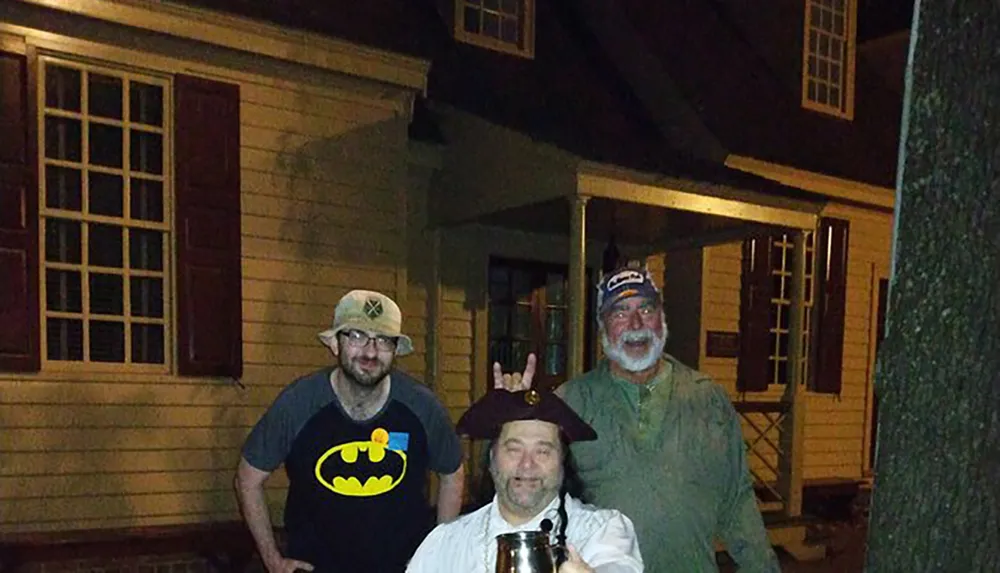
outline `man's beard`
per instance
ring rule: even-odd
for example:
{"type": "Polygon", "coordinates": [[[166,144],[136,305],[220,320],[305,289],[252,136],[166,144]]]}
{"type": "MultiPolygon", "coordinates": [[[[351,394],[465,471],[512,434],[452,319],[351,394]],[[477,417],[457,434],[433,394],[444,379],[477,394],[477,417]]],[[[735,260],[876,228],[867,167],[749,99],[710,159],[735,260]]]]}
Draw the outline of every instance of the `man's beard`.
{"type": "Polygon", "coordinates": [[[515,511],[524,517],[536,515],[550,503],[558,494],[563,481],[563,471],[562,468],[554,484],[546,479],[542,485],[533,491],[525,492],[518,492],[515,488],[515,475],[502,475],[492,462],[490,472],[498,498],[511,507],[509,509],[515,511]]]}
{"type": "Polygon", "coordinates": [[[379,358],[375,358],[379,365],[377,369],[370,371],[363,370],[359,367],[358,362],[362,358],[355,358],[354,361],[347,359],[342,352],[338,357],[339,366],[347,380],[359,386],[367,388],[372,388],[378,385],[389,373],[392,366],[393,360],[389,359],[385,364],[379,358]]]}
{"type": "Polygon", "coordinates": [[[668,333],[665,318],[662,329],[662,336],[657,336],[653,329],[647,328],[636,330],[631,330],[623,332],[617,343],[612,346],[605,328],[601,328],[601,341],[604,354],[613,362],[617,363],[622,369],[631,372],[641,372],[654,366],[662,355],[668,333]],[[637,357],[630,356],[625,349],[625,342],[639,342],[640,341],[649,340],[649,349],[643,356],[637,357]]]}

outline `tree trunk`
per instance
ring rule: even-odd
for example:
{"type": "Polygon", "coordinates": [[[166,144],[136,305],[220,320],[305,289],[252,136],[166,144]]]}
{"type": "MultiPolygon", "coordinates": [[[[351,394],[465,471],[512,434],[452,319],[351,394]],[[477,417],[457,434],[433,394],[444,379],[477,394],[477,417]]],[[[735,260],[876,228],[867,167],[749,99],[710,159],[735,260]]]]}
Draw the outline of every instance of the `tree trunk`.
{"type": "Polygon", "coordinates": [[[875,387],[880,399],[876,475],[867,561],[867,572],[1000,572],[1000,251],[1000,3],[996,0],[916,1],[903,123],[901,162],[887,335],[880,353],[875,387]]]}

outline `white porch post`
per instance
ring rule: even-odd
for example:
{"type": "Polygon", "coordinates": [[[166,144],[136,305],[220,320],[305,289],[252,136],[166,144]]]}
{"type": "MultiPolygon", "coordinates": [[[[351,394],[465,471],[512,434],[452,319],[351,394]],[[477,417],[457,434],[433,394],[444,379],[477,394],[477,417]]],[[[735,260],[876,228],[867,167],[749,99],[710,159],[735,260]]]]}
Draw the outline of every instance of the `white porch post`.
{"type": "Polygon", "coordinates": [[[802,507],[804,444],[804,433],[806,398],[805,378],[803,374],[804,327],[805,309],[806,231],[796,230],[794,234],[794,248],[788,341],[788,382],[782,399],[790,404],[790,410],[781,428],[781,445],[783,454],[781,458],[779,482],[779,489],[785,501],[785,515],[791,518],[800,516],[802,507]]]}
{"type": "Polygon", "coordinates": [[[569,286],[568,300],[569,314],[567,369],[567,380],[583,373],[585,344],[586,312],[586,207],[589,197],[576,195],[570,198],[570,241],[568,286],[569,286]]]}

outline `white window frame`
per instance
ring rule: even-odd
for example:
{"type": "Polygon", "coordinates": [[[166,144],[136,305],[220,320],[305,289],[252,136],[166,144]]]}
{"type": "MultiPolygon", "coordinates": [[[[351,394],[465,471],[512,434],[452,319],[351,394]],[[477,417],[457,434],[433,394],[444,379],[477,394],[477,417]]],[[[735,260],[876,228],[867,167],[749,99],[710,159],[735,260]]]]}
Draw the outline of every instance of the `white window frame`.
{"type": "Polygon", "coordinates": [[[534,55],[535,25],[535,0],[518,0],[520,11],[519,18],[521,39],[519,43],[511,43],[480,33],[466,31],[464,27],[464,10],[468,6],[481,12],[495,12],[482,7],[483,0],[479,0],[478,6],[469,0],[454,0],[454,32],[456,40],[496,51],[532,59],[534,55]]]}
{"type": "Polygon", "coordinates": [[[857,0],[804,0],[804,29],[802,59],[802,104],[804,108],[850,120],[854,117],[857,0]],[[831,78],[831,63],[840,66],[839,81],[834,82],[831,78]],[[830,86],[836,87],[840,96],[838,101],[829,101],[830,86]],[[839,55],[831,53],[833,41],[841,42],[842,48],[839,55]],[[835,27],[835,16],[843,17],[843,22],[839,35],[835,27]],[[826,90],[826,98],[820,97],[820,92],[826,90]],[[823,47],[827,47],[827,55],[822,55],[823,47]]]}
{"type": "MultiPolygon", "coordinates": [[[[785,382],[781,382],[782,373],[787,371],[788,351],[791,347],[789,338],[790,332],[792,275],[793,271],[794,236],[790,234],[772,236],[769,246],[772,251],[772,264],[771,273],[773,281],[780,282],[780,286],[771,295],[772,318],[768,332],[774,336],[774,341],[769,350],[770,377],[769,386],[785,386],[785,382]],[[783,334],[786,340],[784,353],[780,352],[780,338],[783,334]],[[788,327],[782,327],[782,315],[789,314],[788,327]],[[781,250],[780,257],[773,255],[776,248],[781,250]]],[[[817,265],[816,256],[815,232],[805,232],[806,267],[803,311],[802,354],[802,380],[807,382],[811,373],[811,337],[816,286],[815,281],[817,265]]]]}
{"type": "MultiPolygon", "coordinates": [[[[175,251],[173,169],[173,90],[170,76],[110,62],[92,62],[56,53],[41,53],[38,59],[37,91],[39,227],[38,269],[39,273],[40,349],[43,371],[74,371],[153,374],[170,374],[175,362],[175,333],[173,283],[175,251]],[[163,119],[161,128],[140,124],[143,131],[153,131],[162,135],[163,163],[161,176],[143,173],[142,178],[159,180],[162,184],[163,223],[131,219],[130,204],[130,137],[123,137],[123,164],[121,170],[89,165],[87,91],[85,78],[81,77],[81,112],[46,109],[45,69],[47,65],[63,66],[120,78],[125,82],[131,80],[161,86],[163,101],[163,119]],[[124,340],[124,362],[98,362],[89,360],[89,330],[85,325],[82,338],[83,361],[49,360],[48,353],[47,317],[79,318],[86,323],[90,317],[88,290],[87,233],[81,233],[81,264],[50,263],[46,261],[45,244],[45,222],[47,218],[71,219],[86,222],[103,222],[127,228],[145,228],[163,233],[162,257],[163,271],[129,270],[129,233],[123,233],[121,274],[123,278],[123,321],[126,325],[124,340]],[[81,119],[81,159],[79,163],[47,159],[45,151],[45,118],[46,114],[81,119]],[[122,214],[121,218],[88,214],[87,198],[88,174],[92,170],[119,174],[123,176],[122,214]],[[49,208],[46,204],[46,165],[60,165],[81,170],[81,212],[49,208]],[[81,314],[51,311],[47,309],[46,269],[62,268],[81,271],[81,314]],[[163,317],[159,319],[131,317],[129,278],[135,276],[154,276],[162,279],[163,317]],[[135,323],[163,324],[164,354],[163,364],[131,363],[131,339],[129,325],[135,323]]],[[[122,121],[100,118],[101,123],[120,126],[127,136],[130,125],[128,89],[123,89],[122,121]]]]}

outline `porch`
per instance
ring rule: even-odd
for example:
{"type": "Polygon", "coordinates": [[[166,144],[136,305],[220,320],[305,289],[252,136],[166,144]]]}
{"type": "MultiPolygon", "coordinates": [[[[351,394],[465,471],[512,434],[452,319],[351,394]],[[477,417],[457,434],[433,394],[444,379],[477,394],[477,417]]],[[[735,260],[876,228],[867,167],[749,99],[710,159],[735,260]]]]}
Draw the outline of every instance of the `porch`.
{"type": "Polygon", "coordinates": [[[764,460],[767,471],[753,476],[774,543],[801,557],[812,558],[819,556],[805,545],[805,526],[802,520],[804,418],[805,388],[802,378],[803,296],[805,285],[805,236],[816,229],[823,204],[795,190],[721,167],[685,166],[671,171],[671,175],[643,173],[589,162],[557,163],[540,176],[540,185],[532,185],[529,176],[517,176],[517,186],[491,177],[479,177],[474,192],[468,188],[457,194],[453,188],[430,198],[429,217],[436,234],[468,223],[568,238],[568,301],[566,379],[583,372],[590,347],[587,343],[588,266],[593,270],[597,245],[617,244],[636,258],[660,253],[671,254],[763,236],[778,231],[794,238],[795,260],[803,263],[794,268],[789,340],[798,345],[789,349],[788,383],[779,401],[767,402],[738,399],[734,403],[744,422],[749,457],[764,460]]]}

